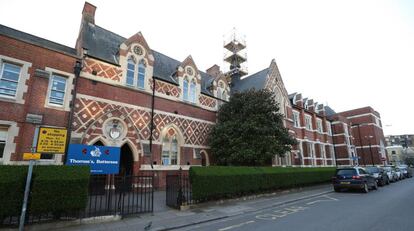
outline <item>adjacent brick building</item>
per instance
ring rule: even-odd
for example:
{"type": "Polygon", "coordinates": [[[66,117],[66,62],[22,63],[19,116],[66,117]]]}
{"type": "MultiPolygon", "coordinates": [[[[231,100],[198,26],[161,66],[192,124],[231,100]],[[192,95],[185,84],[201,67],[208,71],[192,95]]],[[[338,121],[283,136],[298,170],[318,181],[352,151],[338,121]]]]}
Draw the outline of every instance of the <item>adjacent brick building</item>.
{"type": "MultiPolygon", "coordinates": [[[[0,160],[4,164],[21,163],[22,153],[30,151],[36,136],[36,127],[43,126],[68,127],[70,131],[70,143],[114,146],[121,147],[121,174],[135,174],[141,171],[156,171],[158,178],[158,184],[162,187],[166,173],[180,169],[187,169],[193,165],[209,165],[210,159],[207,137],[216,120],[216,114],[219,107],[228,100],[232,92],[243,91],[250,89],[268,89],[274,92],[282,113],[285,117],[284,124],[298,141],[298,145],[282,157],[275,156],[273,165],[298,166],[326,166],[360,164],[382,163],[384,142],[379,113],[368,107],[339,113],[298,93],[288,94],[275,60],[265,69],[243,78],[225,75],[216,64],[205,71],[199,70],[191,55],[180,61],[152,49],[140,31],[127,38],[105,29],[95,24],[95,6],[86,2],[82,14],[81,25],[75,48],[71,48],[0,25],[0,62],[1,66],[0,107],[0,160]],[[75,81],[74,67],[77,61],[84,66],[75,81]]],[[[61,164],[61,155],[56,155],[50,162],[61,164]]]]}

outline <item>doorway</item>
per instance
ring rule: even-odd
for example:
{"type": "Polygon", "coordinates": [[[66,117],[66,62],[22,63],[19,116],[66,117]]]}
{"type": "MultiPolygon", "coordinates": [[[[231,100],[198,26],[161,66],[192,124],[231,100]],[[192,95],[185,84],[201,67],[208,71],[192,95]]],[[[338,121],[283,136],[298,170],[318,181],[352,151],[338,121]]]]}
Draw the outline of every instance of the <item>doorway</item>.
{"type": "Polygon", "coordinates": [[[120,159],[120,164],[119,175],[124,176],[124,175],[129,176],[133,174],[133,156],[132,151],[129,146],[128,144],[124,144],[121,148],[120,159]]]}

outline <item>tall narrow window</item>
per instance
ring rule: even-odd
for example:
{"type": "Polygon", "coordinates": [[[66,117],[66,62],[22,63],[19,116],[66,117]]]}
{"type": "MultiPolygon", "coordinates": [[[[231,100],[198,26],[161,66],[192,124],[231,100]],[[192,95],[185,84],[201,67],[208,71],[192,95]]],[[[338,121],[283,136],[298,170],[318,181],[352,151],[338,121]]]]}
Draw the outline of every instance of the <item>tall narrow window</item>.
{"type": "Polygon", "coordinates": [[[305,125],[307,130],[312,130],[312,117],[308,115],[305,115],[305,125]]]}
{"type": "Polygon", "coordinates": [[[166,135],[163,140],[162,153],[162,165],[176,165],[178,164],[179,146],[177,138],[173,129],[170,129],[166,135]]]}
{"type": "Polygon", "coordinates": [[[135,61],[131,56],[128,60],[127,69],[127,73],[126,84],[129,86],[134,86],[135,70],[135,65],[136,65],[135,61]]]}
{"type": "Polygon", "coordinates": [[[188,101],[189,99],[188,90],[189,88],[188,83],[189,85],[188,80],[187,78],[184,78],[183,83],[183,100],[188,101]]]}
{"type": "Polygon", "coordinates": [[[66,83],[67,79],[64,77],[57,75],[53,74],[55,75],[52,75],[50,91],[49,96],[49,104],[57,105],[62,106],[64,105],[65,94],[66,88],[66,83]]]}
{"type": "Polygon", "coordinates": [[[145,88],[145,67],[146,69],[145,61],[143,60],[141,60],[138,66],[138,82],[137,84],[139,88],[145,88]]]}
{"type": "Polygon", "coordinates": [[[194,80],[192,80],[190,86],[190,100],[192,103],[196,103],[196,84],[194,80]]]}
{"type": "Polygon", "coordinates": [[[3,158],[4,151],[5,149],[7,134],[7,129],[5,128],[1,128],[0,126],[0,159],[3,158]]]}
{"type": "Polygon", "coordinates": [[[16,96],[19,78],[20,77],[21,67],[13,64],[7,63],[3,63],[0,75],[0,95],[3,96],[10,97],[14,97],[16,96]]]}
{"type": "Polygon", "coordinates": [[[317,129],[319,133],[323,133],[322,119],[321,121],[321,119],[317,119],[316,123],[317,121],[317,129]]]}
{"type": "Polygon", "coordinates": [[[224,89],[223,91],[222,98],[223,100],[227,100],[227,93],[224,89]]]}
{"type": "Polygon", "coordinates": [[[327,131],[328,135],[332,135],[331,124],[330,122],[326,122],[327,131]]]}
{"type": "Polygon", "coordinates": [[[295,111],[293,111],[293,117],[294,127],[300,128],[300,116],[299,112],[295,111]]]}

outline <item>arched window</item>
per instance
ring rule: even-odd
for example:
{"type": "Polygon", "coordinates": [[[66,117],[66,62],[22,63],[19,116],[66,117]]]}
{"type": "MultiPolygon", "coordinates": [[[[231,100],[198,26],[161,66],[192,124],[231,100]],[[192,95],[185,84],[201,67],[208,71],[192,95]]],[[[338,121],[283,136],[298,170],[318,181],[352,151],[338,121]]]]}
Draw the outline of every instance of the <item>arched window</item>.
{"type": "Polygon", "coordinates": [[[222,99],[225,100],[227,100],[227,94],[226,90],[224,90],[222,95],[222,99]]]}
{"type": "Polygon", "coordinates": [[[190,100],[192,103],[196,103],[196,81],[195,83],[194,78],[191,82],[190,89],[190,100]]]}
{"type": "Polygon", "coordinates": [[[134,86],[135,73],[135,69],[136,63],[134,58],[132,57],[131,56],[128,60],[127,67],[127,73],[126,84],[130,86],[134,86]]]}
{"type": "Polygon", "coordinates": [[[174,130],[170,129],[167,133],[163,139],[162,154],[162,165],[177,165],[178,163],[179,147],[177,137],[174,130]]]}
{"type": "Polygon", "coordinates": [[[146,65],[144,60],[141,60],[138,66],[138,77],[137,86],[140,88],[144,88],[145,86],[145,73],[146,65]]]}
{"type": "Polygon", "coordinates": [[[189,85],[188,80],[187,78],[184,78],[183,83],[183,100],[188,101],[189,99],[188,90],[189,88],[188,83],[189,85]]]}

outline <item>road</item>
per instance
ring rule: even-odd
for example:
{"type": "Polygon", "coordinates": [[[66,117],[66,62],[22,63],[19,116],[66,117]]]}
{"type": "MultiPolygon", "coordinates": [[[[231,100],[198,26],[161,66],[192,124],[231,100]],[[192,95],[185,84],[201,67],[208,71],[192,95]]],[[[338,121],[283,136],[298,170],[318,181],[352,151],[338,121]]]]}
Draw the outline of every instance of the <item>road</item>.
{"type": "Polygon", "coordinates": [[[381,231],[410,231],[414,230],[414,178],[409,178],[372,191],[367,194],[356,192],[351,192],[331,193],[310,199],[299,201],[281,206],[250,212],[216,221],[188,227],[178,230],[182,231],[189,230],[198,230],[237,231],[241,230],[246,231],[252,230],[257,231],[278,230],[289,231],[293,230],[310,231],[338,231],[342,230],[381,231]]]}

